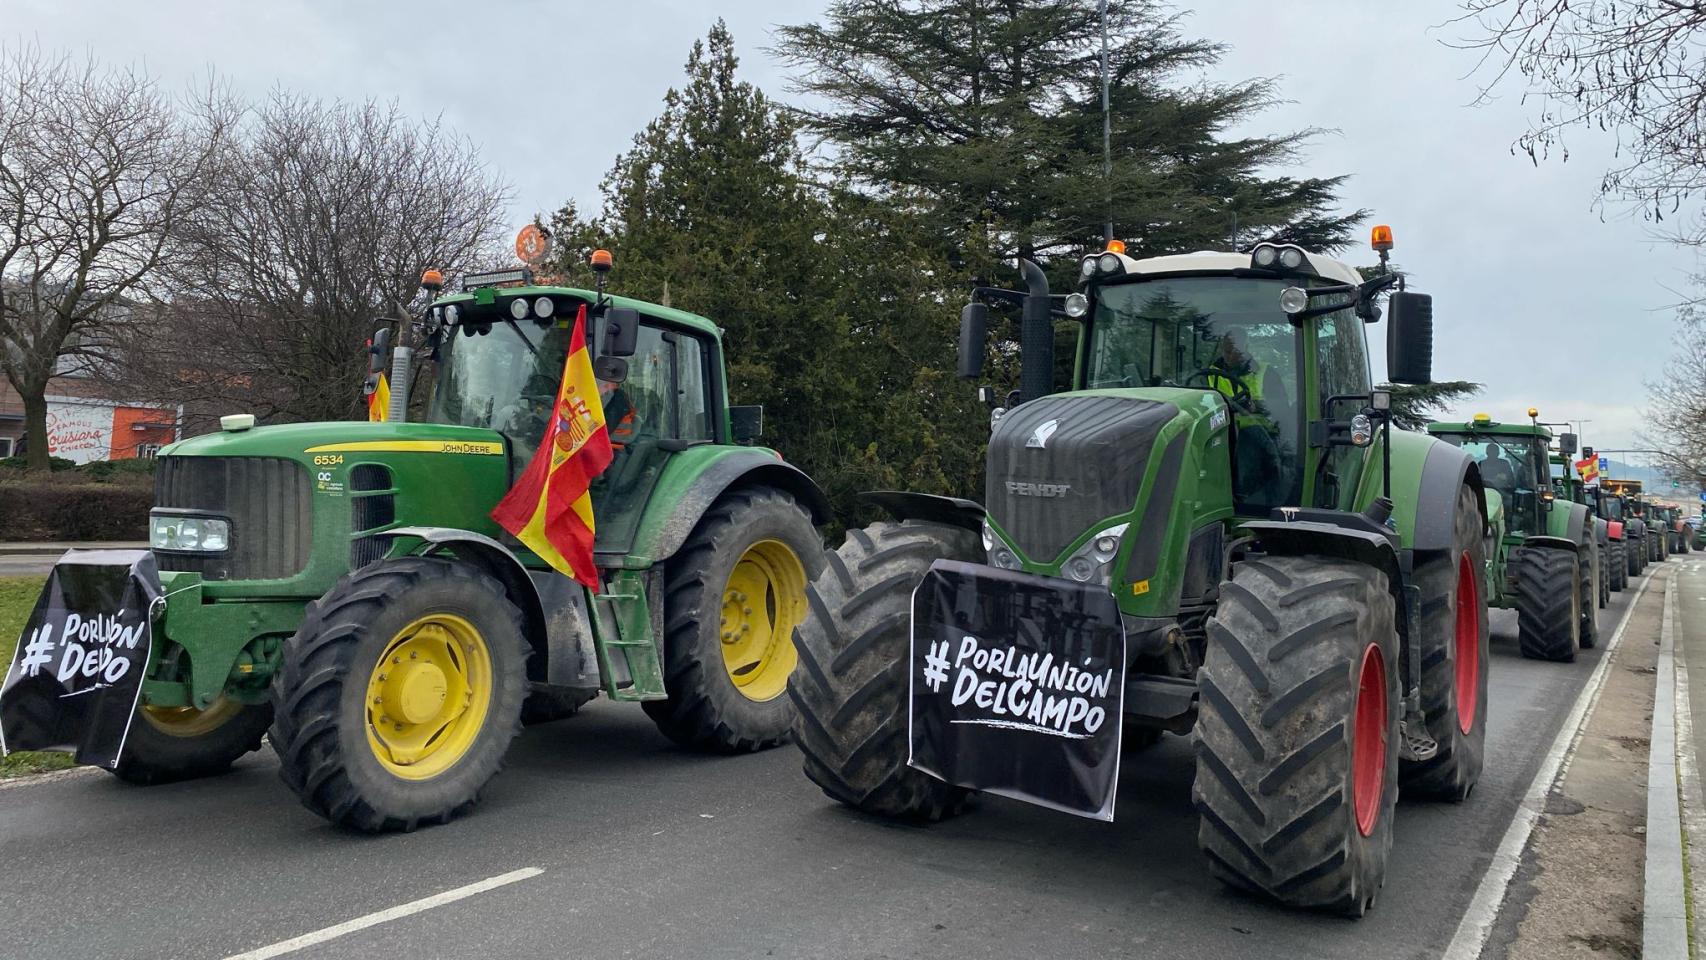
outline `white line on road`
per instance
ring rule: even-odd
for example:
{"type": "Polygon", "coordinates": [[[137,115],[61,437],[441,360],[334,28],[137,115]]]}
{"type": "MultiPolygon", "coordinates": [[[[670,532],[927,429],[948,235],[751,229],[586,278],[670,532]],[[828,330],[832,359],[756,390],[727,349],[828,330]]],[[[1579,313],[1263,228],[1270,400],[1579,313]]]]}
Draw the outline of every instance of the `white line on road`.
{"type": "Polygon", "coordinates": [[[1639,602],[1654,578],[1648,575],[1633,596],[1587,683],[1580,692],[1569,714],[1545,756],[1497,849],[1451,941],[1441,956],[1441,960],[1478,960],[1496,920],[1507,889],[1514,876],[1533,828],[1545,806],[1546,799],[1585,723],[1586,718],[1601,692],[1612,657],[1639,602]]]}
{"type": "Polygon", "coordinates": [[[343,922],[330,927],[229,957],[224,960],[264,960],[293,952],[377,925],[421,912],[539,875],[544,871],[540,868],[528,867],[500,875],[343,922]]]}
{"type": "Polygon", "coordinates": [[[1671,576],[1665,595],[1648,762],[1645,877],[1643,909],[1643,957],[1647,960],[1685,960],[1689,957],[1681,826],[1676,758],[1676,682],[1673,653],[1675,591],[1671,588],[1677,578],[1671,576]]]}

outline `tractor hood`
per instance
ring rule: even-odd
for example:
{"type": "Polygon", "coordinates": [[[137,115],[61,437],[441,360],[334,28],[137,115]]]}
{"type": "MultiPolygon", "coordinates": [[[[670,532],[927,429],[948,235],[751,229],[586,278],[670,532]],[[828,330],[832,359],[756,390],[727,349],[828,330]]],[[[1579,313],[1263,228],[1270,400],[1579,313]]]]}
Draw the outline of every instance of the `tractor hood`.
{"type": "Polygon", "coordinates": [[[1142,484],[1164,428],[1184,415],[1177,404],[1153,394],[1160,391],[1116,390],[1051,395],[1015,407],[997,422],[988,445],[986,503],[992,520],[1030,561],[1048,563],[1103,521],[1131,512],[1137,504],[1142,484]]]}
{"type": "Polygon", "coordinates": [[[415,452],[456,453],[474,456],[505,456],[504,443],[497,431],[439,424],[344,421],[327,421],[258,427],[235,431],[224,430],[180,441],[161,449],[160,456],[268,456],[311,461],[312,455],[332,453],[363,454],[415,452]]]}

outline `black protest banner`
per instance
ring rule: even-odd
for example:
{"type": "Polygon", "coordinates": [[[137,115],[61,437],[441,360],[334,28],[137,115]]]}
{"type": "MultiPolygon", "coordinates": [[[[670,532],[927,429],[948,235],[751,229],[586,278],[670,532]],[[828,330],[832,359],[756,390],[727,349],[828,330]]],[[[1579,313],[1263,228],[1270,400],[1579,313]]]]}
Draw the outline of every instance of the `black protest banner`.
{"type": "Polygon", "coordinates": [[[908,764],[947,782],[1097,819],[1112,821],[1120,755],[1125,655],[1124,629],[1115,601],[1106,588],[942,559],[935,563],[913,596],[908,764]]]}
{"type": "Polygon", "coordinates": [[[152,554],[146,551],[71,551],[56,564],[25,627],[0,693],[0,751],[49,749],[73,751],[78,762],[111,768],[118,763],[140,693],[150,647],[149,610],[162,591],[152,554]]]}

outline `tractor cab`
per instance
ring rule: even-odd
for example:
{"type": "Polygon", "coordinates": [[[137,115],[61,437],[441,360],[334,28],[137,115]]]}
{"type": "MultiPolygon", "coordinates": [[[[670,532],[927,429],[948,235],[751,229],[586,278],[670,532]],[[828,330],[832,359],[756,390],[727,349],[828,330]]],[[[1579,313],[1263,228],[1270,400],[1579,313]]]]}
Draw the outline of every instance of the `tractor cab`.
{"type": "Polygon", "coordinates": [[[1520,423],[1510,424],[1493,421],[1487,414],[1476,414],[1471,421],[1461,424],[1434,423],[1428,426],[1429,434],[1464,450],[1477,461],[1485,488],[1499,494],[1503,502],[1508,534],[1525,536],[1540,533],[1545,529],[1543,513],[1557,497],[1553,481],[1553,466],[1550,454],[1551,432],[1544,426],[1520,423]]]}
{"type": "Polygon", "coordinates": [[[461,294],[443,297],[430,308],[428,341],[438,368],[426,414],[430,422],[497,431],[509,446],[511,478],[527,465],[549,424],[577,316],[583,316],[614,456],[608,469],[594,481],[592,493],[598,516],[598,551],[619,553],[629,548],[646,505],[672,458],[690,447],[721,442],[746,443],[756,438],[756,420],[745,407],[729,411],[740,436],[725,435],[720,410],[723,384],[712,372],[721,368],[717,330],[704,318],[648,303],[587,290],[512,282],[520,271],[469,277],[461,294]]]}

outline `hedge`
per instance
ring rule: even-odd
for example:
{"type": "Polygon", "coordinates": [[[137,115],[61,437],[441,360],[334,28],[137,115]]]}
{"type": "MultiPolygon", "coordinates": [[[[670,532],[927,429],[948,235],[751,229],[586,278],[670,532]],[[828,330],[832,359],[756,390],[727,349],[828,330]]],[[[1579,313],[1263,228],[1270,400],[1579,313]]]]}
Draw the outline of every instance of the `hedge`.
{"type": "Polygon", "coordinates": [[[77,541],[100,540],[140,541],[148,538],[148,516],[153,500],[152,484],[71,482],[59,479],[0,480],[0,541],[77,541]]]}

